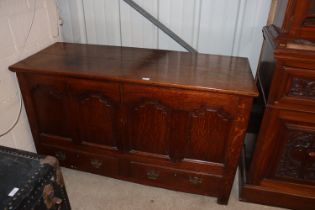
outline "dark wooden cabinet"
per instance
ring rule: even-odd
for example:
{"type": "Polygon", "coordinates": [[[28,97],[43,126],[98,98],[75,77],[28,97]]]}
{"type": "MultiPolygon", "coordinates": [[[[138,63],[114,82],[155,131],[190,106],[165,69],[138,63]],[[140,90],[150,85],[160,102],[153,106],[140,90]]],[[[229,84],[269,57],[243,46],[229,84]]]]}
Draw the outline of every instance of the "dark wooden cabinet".
{"type": "Polygon", "coordinates": [[[130,48],[103,46],[57,43],[40,52],[10,67],[10,69],[17,72],[36,146],[39,153],[55,155],[64,166],[135,182],[177,190],[213,196],[217,196],[220,203],[227,204],[241,150],[253,98],[257,93],[247,60],[243,58],[130,48]]]}
{"type": "Polygon", "coordinates": [[[278,40],[279,43],[285,45],[292,40],[297,39],[315,40],[315,0],[273,0],[273,5],[271,8],[271,12],[270,16],[272,24],[277,27],[277,28],[280,33],[278,40]]]}
{"type": "Polygon", "coordinates": [[[281,29],[276,17],[274,24],[264,27],[263,31],[265,39],[258,75],[261,79],[266,95],[266,108],[258,136],[255,150],[253,156],[242,162],[240,194],[241,200],[295,209],[314,209],[315,203],[315,99],[315,49],[314,41],[315,33],[305,33],[314,30],[314,25],[304,22],[308,21],[315,21],[307,11],[311,11],[315,1],[305,0],[301,1],[278,1],[276,9],[278,13],[275,17],[284,16],[281,29]],[[294,10],[292,4],[296,6],[294,10]],[[304,21],[301,25],[302,18],[304,21]]]}

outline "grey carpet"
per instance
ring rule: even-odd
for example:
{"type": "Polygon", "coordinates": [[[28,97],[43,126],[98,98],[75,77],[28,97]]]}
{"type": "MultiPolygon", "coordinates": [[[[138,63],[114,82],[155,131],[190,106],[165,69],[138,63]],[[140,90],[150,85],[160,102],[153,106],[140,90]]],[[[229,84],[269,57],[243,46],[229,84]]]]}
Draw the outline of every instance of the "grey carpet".
{"type": "Polygon", "coordinates": [[[237,179],[235,180],[229,203],[227,206],[216,204],[216,198],[186,193],[172,191],[159,188],[146,186],[92,174],[64,168],[62,168],[67,190],[71,205],[73,210],[207,210],[211,209],[216,210],[230,209],[237,210],[272,210],[281,209],[272,207],[242,202],[238,201],[238,192],[237,179]]]}

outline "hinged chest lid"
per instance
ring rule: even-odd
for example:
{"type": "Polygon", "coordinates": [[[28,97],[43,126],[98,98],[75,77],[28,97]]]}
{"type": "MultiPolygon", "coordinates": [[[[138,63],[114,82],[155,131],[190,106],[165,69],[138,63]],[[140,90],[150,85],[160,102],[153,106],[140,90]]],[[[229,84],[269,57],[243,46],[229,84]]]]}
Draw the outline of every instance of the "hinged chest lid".
{"type": "Polygon", "coordinates": [[[44,74],[59,75],[82,78],[121,81],[162,86],[220,92],[240,95],[257,96],[257,91],[249,65],[248,59],[237,57],[189,53],[183,52],[123,47],[80,44],[60,43],[55,43],[47,48],[25,59],[10,67],[10,70],[17,72],[27,72],[44,74]]]}

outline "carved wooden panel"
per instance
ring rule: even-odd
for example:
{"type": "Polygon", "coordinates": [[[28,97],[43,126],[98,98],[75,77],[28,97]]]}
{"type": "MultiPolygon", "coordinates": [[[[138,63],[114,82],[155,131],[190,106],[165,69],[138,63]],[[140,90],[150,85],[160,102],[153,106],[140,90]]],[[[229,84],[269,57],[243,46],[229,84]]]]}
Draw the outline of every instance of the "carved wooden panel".
{"type": "Polygon", "coordinates": [[[129,144],[130,150],[140,151],[145,152],[159,154],[168,155],[170,148],[170,142],[169,138],[170,134],[170,112],[169,108],[164,105],[156,100],[144,99],[135,105],[134,105],[129,109],[128,118],[128,130],[129,144]]]}
{"type": "Polygon", "coordinates": [[[117,109],[113,102],[103,94],[99,92],[90,92],[79,96],[77,106],[78,104],[78,123],[80,140],[84,142],[88,142],[103,145],[115,147],[116,145],[117,134],[117,130],[115,124],[117,117],[117,109]]]}
{"type": "Polygon", "coordinates": [[[40,131],[40,133],[44,133],[50,135],[58,136],[63,137],[71,137],[70,130],[70,124],[68,121],[68,117],[69,111],[67,107],[67,95],[62,85],[58,86],[46,85],[42,85],[38,84],[33,87],[31,91],[32,98],[40,131]]]}
{"type": "Polygon", "coordinates": [[[315,81],[313,80],[301,78],[296,78],[296,77],[292,79],[291,86],[288,93],[289,96],[299,96],[312,99],[315,99],[315,81]]]}
{"type": "Polygon", "coordinates": [[[222,109],[206,107],[200,108],[191,112],[190,123],[189,139],[186,148],[185,158],[195,159],[207,161],[218,162],[222,162],[223,160],[225,145],[229,133],[232,120],[231,116],[222,109]]]}
{"type": "Polygon", "coordinates": [[[277,169],[276,174],[277,176],[293,178],[308,181],[315,181],[315,133],[308,132],[296,130],[292,130],[288,129],[286,135],[287,142],[283,149],[277,169]]]}

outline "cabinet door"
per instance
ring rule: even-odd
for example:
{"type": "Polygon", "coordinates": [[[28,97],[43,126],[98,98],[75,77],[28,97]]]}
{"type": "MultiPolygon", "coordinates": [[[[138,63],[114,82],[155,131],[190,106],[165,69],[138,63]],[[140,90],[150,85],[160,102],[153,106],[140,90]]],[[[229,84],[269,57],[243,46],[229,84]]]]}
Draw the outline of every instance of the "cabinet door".
{"type": "Polygon", "coordinates": [[[294,180],[294,181],[311,182],[315,185],[315,114],[310,114],[295,112],[288,112],[282,111],[278,117],[282,120],[279,121],[279,129],[275,138],[276,142],[279,146],[279,151],[275,153],[276,155],[277,163],[271,172],[273,176],[279,179],[294,180]]]}
{"type": "Polygon", "coordinates": [[[172,160],[173,162],[189,160],[200,160],[210,162],[223,163],[225,150],[227,142],[230,132],[238,100],[237,97],[220,94],[183,90],[168,88],[163,88],[129,85],[125,85],[123,95],[124,100],[123,103],[127,111],[127,128],[128,150],[139,155],[163,158],[172,160]]]}
{"type": "Polygon", "coordinates": [[[268,108],[265,115],[254,158],[252,163],[252,167],[250,176],[254,183],[260,182],[261,177],[268,178],[272,180],[278,180],[299,183],[311,183],[315,184],[315,114],[293,111],[283,110],[268,108]]]}
{"type": "Polygon", "coordinates": [[[118,120],[118,112],[120,100],[119,85],[118,83],[112,83],[82,80],[70,80],[70,86],[72,98],[72,106],[76,113],[75,122],[77,132],[77,143],[93,145],[100,147],[104,146],[106,147],[115,148],[119,145],[118,126],[117,122],[118,120]]]}
{"type": "MultiPolygon", "coordinates": [[[[71,110],[69,110],[69,101],[68,94],[66,88],[66,83],[64,79],[60,78],[51,77],[45,76],[39,76],[31,75],[33,76],[26,77],[30,86],[30,96],[32,105],[27,103],[27,107],[28,113],[31,113],[31,108],[33,110],[35,121],[32,119],[33,122],[36,122],[36,128],[38,129],[38,133],[41,140],[52,141],[50,140],[55,139],[69,141],[73,140],[73,128],[70,117],[71,113],[71,110]]],[[[28,116],[31,118],[33,116],[28,116]]],[[[33,125],[33,130],[35,128],[33,125]]]]}
{"type": "Polygon", "coordinates": [[[309,130],[302,130],[297,127],[295,129],[293,124],[293,127],[285,127],[286,133],[282,137],[285,141],[279,156],[279,161],[275,170],[275,176],[283,178],[292,178],[297,180],[315,182],[315,129],[309,130]]]}

